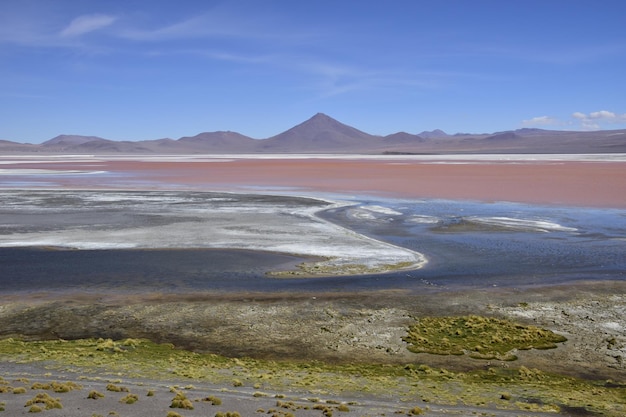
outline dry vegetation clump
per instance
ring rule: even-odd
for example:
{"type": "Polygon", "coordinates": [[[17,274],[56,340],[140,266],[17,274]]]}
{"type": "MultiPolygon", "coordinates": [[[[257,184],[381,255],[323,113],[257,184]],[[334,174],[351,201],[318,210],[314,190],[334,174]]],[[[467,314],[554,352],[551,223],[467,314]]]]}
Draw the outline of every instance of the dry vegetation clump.
{"type": "Polygon", "coordinates": [[[95,390],[91,390],[93,391],[90,391],[87,397],[89,399],[97,399],[105,397],[103,396],[105,395],[95,390]]]}
{"type": "Polygon", "coordinates": [[[215,417],[241,417],[240,413],[235,411],[231,412],[230,411],[228,412],[217,412],[215,415],[215,417]]]}
{"type": "Polygon", "coordinates": [[[270,417],[295,417],[295,416],[292,412],[286,411],[270,409],[272,410],[268,411],[268,415],[270,415],[270,417]]]}
{"type": "Polygon", "coordinates": [[[312,407],[315,410],[320,410],[325,417],[332,417],[333,413],[333,407],[326,405],[322,404],[318,404],[312,407]]]}
{"type": "MultiPolygon", "coordinates": [[[[54,409],[63,409],[60,399],[51,397],[49,394],[44,392],[38,394],[34,397],[26,402],[25,407],[31,407],[32,410],[34,405],[36,409],[37,408],[43,408],[39,411],[54,409]]],[[[29,411],[32,412],[36,412],[36,411],[29,411]]]]}
{"type": "Polygon", "coordinates": [[[222,400],[220,398],[213,396],[209,396],[202,399],[203,402],[208,402],[215,406],[221,405],[222,404],[222,400]]]}
{"type": "Polygon", "coordinates": [[[107,391],[116,392],[129,392],[129,389],[126,387],[119,386],[112,383],[108,383],[110,384],[107,384],[106,389],[107,391]]]}
{"type": "Polygon", "coordinates": [[[129,404],[133,404],[139,400],[139,399],[138,395],[130,393],[128,394],[122,398],[121,398],[119,402],[122,403],[129,404]]]}
{"type": "Polygon", "coordinates": [[[292,410],[296,410],[300,408],[301,408],[301,406],[297,406],[294,402],[290,401],[286,401],[288,402],[278,400],[276,404],[276,406],[282,408],[292,410]]]}
{"type": "Polygon", "coordinates": [[[31,390],[51,390],[57,393],[66,393],[75,390],[79,390],[83,388],[80,385],[70,381],[66,382],[56,382],[44,383],[36,382],[31,385],[31,390]]]}
{"type": "Polygon", "coordinates": [[[412,408],[408,411],[409,416],[410,415],[420,415],[424,412],[420,407],[416,406],[412,408]]]}
{"type": "Polygon", "coordinates": [[[171,408],[178,408],[182,409],[193,410],[194,408],[193,404],[186,396],[183,392],[177,391],[175,396],[172,400],[170,407],[171,408]]]}
{"type": "Polygon", "coordinates": [[[556,348],[556,343],[565,342],[566,338],[551,331],[534,326],[525,326],[507,320],[471,315],[455,317],[428,317],[420,318],[417,323],[409,327],[408,334],[402,339],[409,344],[408,350],[417,353],[427,353],[445,355],[462,355],[468,353],[470,357],[478,359],[489,359],[512,360],[518,359],[511,351],[519,350],[556,348]]]}
{"type": "Polygon", "coordinates": [[[337,410],[341,412],[348,412],[350,411],[349,407],[345,404],[341,404],[337,406],[337,410]]]}

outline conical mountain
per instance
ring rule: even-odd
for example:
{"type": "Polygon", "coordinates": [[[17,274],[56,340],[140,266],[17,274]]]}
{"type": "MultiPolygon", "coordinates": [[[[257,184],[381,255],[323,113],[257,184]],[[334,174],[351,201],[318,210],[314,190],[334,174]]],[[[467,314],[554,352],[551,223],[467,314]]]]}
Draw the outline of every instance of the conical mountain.
{"type": "Polygon", "coordinates": [[[342,151],[353,149],[367,149],[377,147],[380,143],[380,138],[366,133],[340,122],[322,113],[319,113],[306,121],[280,134],[259,142],[259,151],[294,152],[309,152],[342,151]]]}

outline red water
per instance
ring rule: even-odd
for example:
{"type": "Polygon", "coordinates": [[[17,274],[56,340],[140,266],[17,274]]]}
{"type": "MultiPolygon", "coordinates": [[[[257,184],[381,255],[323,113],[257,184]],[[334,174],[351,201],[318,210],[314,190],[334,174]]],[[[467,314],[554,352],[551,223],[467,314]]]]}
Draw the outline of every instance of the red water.
{"type": "Polygon", "coordinates": [[[53,181],[62,187],[83,188],[128,188],[132,189],[161,188],[217,190],[241,190],[256,186],[260,190],[278,187],[297,190],[369,194],[413,198],[465,199],[483,201],[505,201],[578,206],[626,208],[626,162],[526,162],[522,163],[486,162],[463,164],[438,164],[408,160],[311,159],[246,159],[195,161],[165,161],[125,160],[4,164],[3,169],[20,168],[62,170],[102,170],[115,174],[109,183],[106,178],[95,175],[59,176],[53,181]]]}

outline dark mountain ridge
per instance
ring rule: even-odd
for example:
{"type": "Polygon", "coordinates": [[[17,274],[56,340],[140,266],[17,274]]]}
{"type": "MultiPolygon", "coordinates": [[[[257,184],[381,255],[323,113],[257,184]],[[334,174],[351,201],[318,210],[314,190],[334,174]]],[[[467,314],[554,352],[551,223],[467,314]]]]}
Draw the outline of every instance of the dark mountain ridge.
{"type": "Polygon", "coordinates": [[[205,132],[189,137],[182,137],[176,140],[168,138],[138,141],[114,141],[95,136],[60,135],[40,144],[29,144],[0,140],[0,153],[65,153],[88,154],[212,154],[303,153],[371,154],[470,153],[626,153],[626,129],[605,131],[556,131],[528,128],[485,134],[473,134],[463,133],[450,135],[440,130],[426,131],[416,134],[400,132],[385,136],[372,135],[342,123],[322,113],[318,113],[311,118],[279,134],[266,139],[255,139],[232,131],[205,132]]]}
{"type": "Polygon", "coordinates": [[[348,151],[352,149],[367,149],[376,145],[379,140],[378,137],[368,134],[350,126],[344,124],[322,113],[318,113],[306,121],[280,134],[259,142],[259,151],[280,152],[315,152],[348,151]]]}

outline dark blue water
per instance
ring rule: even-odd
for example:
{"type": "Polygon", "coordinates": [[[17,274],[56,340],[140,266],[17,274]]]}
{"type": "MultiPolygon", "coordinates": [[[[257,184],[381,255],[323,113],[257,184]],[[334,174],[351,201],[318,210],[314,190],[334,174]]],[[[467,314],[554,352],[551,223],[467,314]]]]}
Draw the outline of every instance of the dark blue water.
{"type": "Polygon", "coordinates": [[[463,202],[378,200],[362,202],[359,207],[382,206],[394,210],[393,214],[377,212],[369,219],[350,217],[350,206],[327,211],[321,216],[364,234],[424,253],[430,261],[422,270],[363,276],[288,279],[267,277],[266,271],[288,269],[301,262],[301,258],[282,254],[236,250],[195,249],[173,250],[55,250],[39,248],[0,248],[0,292],[78,291],[97,292],[185,292],[204,291],[227,292],[349,292],[386,289],[401,289],[419,292],[469,288],[516,287],[559,284],[581,280],[626,280],[626,216],[624,211],[591,209],[540,207],[517,204],[484,204],[463,202]],[[551,231],[515,230],[467,221],[475,217],[502,217],[549,222],[563,227],[551,231]],[[415,223],[415,215],[437,218],[430,223],[415,223]]]}
{"type": "MultiPolygon", "coordinates": [[[[430,200],[424,201],[387,201],[365,201],[358,207],[383,206],[401,214],[373,213],[373,218],[366,220],[349,216],[352,208],[343,208],[326,211],[322,216],[366,235],[393,243],[425,254],[430,261],[425,268],[404,274],[432,286],[447,287],[474,287],[545,285],[581,280],[626,280],[626,211],[620,210],[531,206],[513,203],[479,203],[430,200]],[[503,218],[534,222],[540,226],[547,224],[546,229],[510,228],[472,222],[476,219],[503,218]],[[430,218],[432,223],[415,223],[415,216],[430,218]]],[[[395,275],[389,278],[391,286],[400,279],[395,275]]]]}

